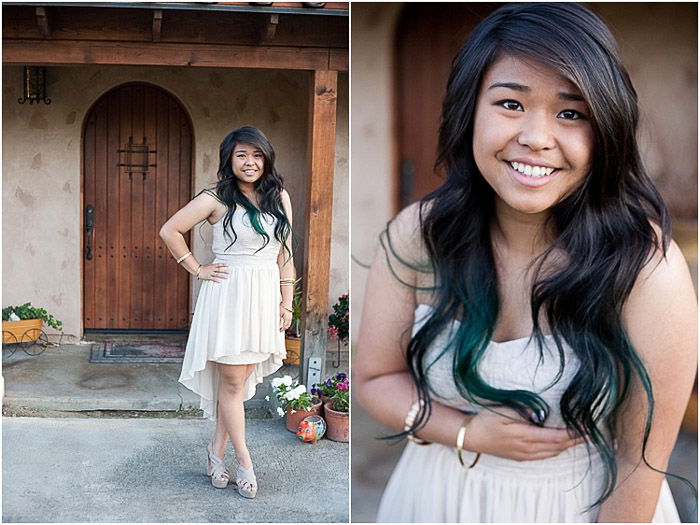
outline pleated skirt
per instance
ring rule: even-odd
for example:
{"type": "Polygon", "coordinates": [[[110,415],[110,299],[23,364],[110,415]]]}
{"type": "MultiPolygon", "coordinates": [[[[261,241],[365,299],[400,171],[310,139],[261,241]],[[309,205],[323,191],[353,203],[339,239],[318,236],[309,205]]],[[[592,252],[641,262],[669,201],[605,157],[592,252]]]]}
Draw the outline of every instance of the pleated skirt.
{"type": "MultiPolygon", "coordinates": [[[[576,446],[555,457],[542,460],[520,462],[483,454],[474,469],[465,469],[459,463],[454,448],[436,444],[421,446],[408,442],[383,494],[376,522],[411,523],[419,522],[462,523],[571,523],[596,522],[599,508],[588,509],[601,493],[604,481],[603,465],[594,453],[590,460],[585,445],[576,446]]],[[[664,479],[653,522],[680,522],[670,489],[664,479]]],[[[469,465],[475,455],[463,452],[465,464],[469,465]]]]}
{"type": "Polygon", "coordinates": [[[256,386],[266,377],[279,369],[286,355],[284,339],[284,332],[280,331],[280,306],[279,268],[275,261],[249,255],[218,255],[213,263],[224,262],[229,265],[229,277],[218,283],[208,280],[203,282],[196,303],[179,382],[200,396],[200,407],[207,418],[215,420],[220,378],[216,363],[236,365],[255,364],[255,368],[245,384],[245,399],[251,399],[255,394],[256,386]]]}

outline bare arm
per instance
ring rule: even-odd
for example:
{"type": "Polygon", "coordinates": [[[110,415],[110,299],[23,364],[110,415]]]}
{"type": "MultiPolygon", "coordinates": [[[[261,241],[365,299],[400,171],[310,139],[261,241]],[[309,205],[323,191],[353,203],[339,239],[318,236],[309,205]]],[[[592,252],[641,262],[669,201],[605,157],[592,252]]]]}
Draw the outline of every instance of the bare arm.
{"type": "MultiPolygon", "coordinates": [[[[207,219],[213,215],[219,206],[218,201],[208,193],[202,193],[177,212],[161,227],[160,236],[173,256],[178,259],[190,251],[185,241],[183,234],[189,231],[197,224],[207,219]]],[[[227,264],[215,264],[213,265],[203,265],[199,273],[199,278],[219,282],[228,276],[227,264]]],[[[201,265],[193,254],[182,260],[181,264],[190,274],[196,274],[201,265]]]]}
{"type": "MultiPolygon", "coordinates": [[[[289,236],[281,247],[277,259],[281,279],[295,279],[296,275],[292,253],[292,236],[290,232],[289,236]]],[[[280,318],[281,318],[281,331],[290,326],[292,318],[291,312],[295,287],[293,286],[284,285],[280,287],[281,293],[280,318]]],[[[286,190],[282,190],[281,195],[282,204],[291,228],[292,224],[292,209],[290,197],[286,190]]]]}
{"type": "MultiPolygon", "coordinates": [[[[409,286],[402,285],[391,272],[386,261],[386,253],[380,249],[370,271],[366,287],[365,298],[356,355],[353,360],[353,377],[357,399],[373,417],[387,426],[398,431],[403,430],[405,417],[417,394],[406,361],[405,352],[410,339],[416,303],[415,293],[416,277],[412,272],[396,263],[391,266],[409,286]]],[[[556,455],[580,441],[570,438],[566,430],[537,427],[519,419],[510,419],[484,410],[471,421],[464,441],[465,449],[519,460],[540,459],[556,455]]],[[[431,442],[454,446],[459,429],[466,415],[455,409],[433,402],[431,416],[426,425],[416,435],[431,442]]],[[[397,219],[393,244],[400,251],[411,231],[415,231],[415,221],[410,209],[397,219]]],[[[499,409],[503,413],[507,413],[515,418],[515,412],[508,409],[499,409]]]]}
{"type": "MultiPolygon", "coordinates": [[[[676,439],[691,390],[697,367],[697,304],[686,262],[676,243],[672,243],[664,260],[658,258],[643,269],[623,310],[623,321],[631,342],[644,362],[651,380],[654,399],[654,414],[646,454],[649,464],[660,470],[665,470],[676,439]]],[[[617,461],[619,471],[617,487],[609,499],[602,504],[599,516],[599,522],[651,522],[656,507],[663,475],[653,471],[641,461],[643,433],[647,407],[646,395],[638,380],[633,386],[632,394],[624,406],[618,426],[619,430],[617,461]]]]}

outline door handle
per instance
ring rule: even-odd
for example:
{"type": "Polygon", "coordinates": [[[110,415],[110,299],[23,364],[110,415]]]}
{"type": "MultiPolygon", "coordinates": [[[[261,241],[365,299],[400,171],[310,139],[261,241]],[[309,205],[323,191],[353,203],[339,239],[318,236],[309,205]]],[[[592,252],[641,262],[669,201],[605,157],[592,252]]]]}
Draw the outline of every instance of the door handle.
{"type": "Polygon", "coordinates": [[[91,205],[87,205],[85,211],[85,229],[87,237],[87,247],[86,258],[91,261],[93,257],[92,248],[92,241],[94,230],[94,207],[91,205]]]}

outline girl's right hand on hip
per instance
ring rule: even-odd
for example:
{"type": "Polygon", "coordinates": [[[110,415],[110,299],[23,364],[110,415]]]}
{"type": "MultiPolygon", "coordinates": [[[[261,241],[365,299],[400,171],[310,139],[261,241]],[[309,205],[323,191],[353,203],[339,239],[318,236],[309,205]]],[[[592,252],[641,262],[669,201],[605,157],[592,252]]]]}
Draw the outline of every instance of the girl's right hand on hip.
{"type": "Polygon", "coordinates": [[[218,263],[212,264],[203,265],[199,273],[199,280],[210,280],[216,282],[220,282],[223,280],[228,278],[229,272],[228,265],[224,263],[218,263]]]}

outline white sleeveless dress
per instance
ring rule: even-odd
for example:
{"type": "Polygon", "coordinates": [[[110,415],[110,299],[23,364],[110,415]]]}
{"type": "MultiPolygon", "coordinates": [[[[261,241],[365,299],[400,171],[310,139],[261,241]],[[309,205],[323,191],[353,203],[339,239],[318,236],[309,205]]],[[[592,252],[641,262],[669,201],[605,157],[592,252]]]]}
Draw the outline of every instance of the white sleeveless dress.
{"type": "Polygon", "coordinates": [[[280,368],[286,355],[284,333],[280,331],[280,277],[277,259],[281,245],[274,235],[275,218],[268,215],[261,215],[261,223],[269,237],[268,245],[257,251],[263,244],[263,237],[254,230],[244,208],[237,206],[232,218],[232,225],[237,235],[236,241],[229,247],[233,237],[224,237],[223,218],[213,225],[213,238],[212,249],[215,256],[213,263],[227,263],[230,276],[218,283],[210,280],[203,281],[196,304],[179,381],[201,397],[200,406],[206,418],[215,419],[219,384],[219,375],[216,364],[257,364],[245,386],[245,400],[253,398],[257,384],[280,368]]]}
{"type": "MultiPolygon", "coordinates": [[[[520,462],[482,453],[476,466],[468,470],[459,465],[454,448],[435,443],[422,446],[408,442],[385,490],[378,513],[377,522],[510,522],[551,523],[596,521],[599,509],[584,510],[601,495],[604,480],[603,465],[596,453],[592,453],[590,461],[585,444],[575,446],[552,458],[520,462]]],[[[561,380],[550,386],[559,369],[559,355],[551,337],[546,336],[543,362],[539,363],[539,352],[535,342],[525,338],[499,343],[491,342],[478,370],[488,384],[503,389],[525,389],[538,393],[551,408],[546,426],[564,427],[559,408],[559,400],[581,364],[571,349],[565,347],[565,368],[561,380]]],[[[432,399],[465,412],[478,412],[480,408],[463,399],[458,392],[452,376],[452,355],[447,353],[438,358],[447,341],[449,330],[435,340],[427,352],[427,363],[435,362],[426,372],[433,391],[432,399]]],[[[680,522],[669,487],[664,479],[653,522],[680,522]]],[[[432,309],[427,305],[419,305],[415,312],[414,335],[425,322],[432,309]]],[[[463,453],[465,464],[469,465],[475,456],[472,452],[463,453]]]]}

